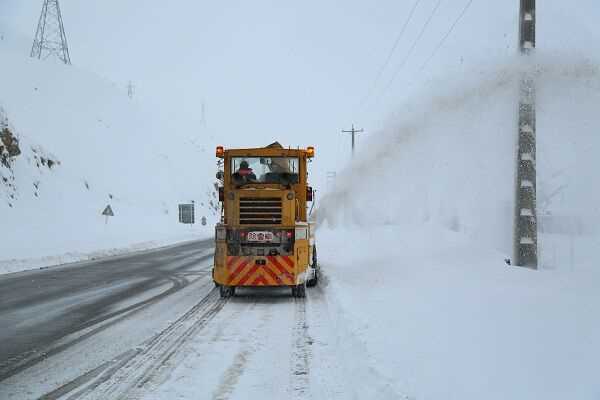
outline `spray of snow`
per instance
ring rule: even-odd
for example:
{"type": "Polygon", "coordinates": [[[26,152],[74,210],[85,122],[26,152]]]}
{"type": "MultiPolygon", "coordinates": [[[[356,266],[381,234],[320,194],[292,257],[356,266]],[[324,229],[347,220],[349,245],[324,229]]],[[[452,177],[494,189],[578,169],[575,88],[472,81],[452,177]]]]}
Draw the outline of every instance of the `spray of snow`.
{"type": "MultiPolygon", "coordinates": [[[[519,58],[491,63],[473,70],[464,76],[452,76],[443,81],[431,82],[421,96],[402,106],[387,124],[387,128],[371,135],[349,167],[339,173],[335,188],[324,197],[317,211],[318,219],[334,227],[346,224],[361,226],[388,225],[414,226],[432,224],[466,235],[477,242],[510,255],[514,200],[518,83],[524,74],[532,75],[536,80],[538,104],[538,189],[542,223],[558,212],[570,218],[598,215],[599,193],[591,188],[595,161],[591,155],[600,148],[600,141],[593,132],[600,122],[594,108],[600,98],[600,69],[598,64],[569,54],[538,54],[527,62],[519,58]],[[560,200],[555,194],[558,188],[563,196],[560,200]]],[[[591,231],[593,224],[585,224],[591,231]]]]}
{"type": "Polygon", "coordinates": [[[600,192],[593,184],[598,165],[600,115],[596,110],[600,100],[600,71],[598,64],[568,55],[538,55],[528,63],[515,59],[430,84],[420,97],[402,107],[381,132],[373,133],[349,167],[339,173],[335,186],[322,200],[316,212],[320,226],[317,238],[320,266],[329,284],[326,293],[343,323],[337,325],[341,343],[352,349],[361,348],[363,373],[371,368],[379,379],[368,378],[372,387],[378,381],[397,394],[388,398],[530,399],[591,398],[598,392],[598,379],[590,372],[600,353],[600,325],[590,311],[600,304],[597,286],[600,279],[597,262],[600,192]],[[502,259],[511,253],[514,204],[518,98],[519,82],[524,73],[536,78],[539,249],[542,271],[506,266],[502,259]]]}

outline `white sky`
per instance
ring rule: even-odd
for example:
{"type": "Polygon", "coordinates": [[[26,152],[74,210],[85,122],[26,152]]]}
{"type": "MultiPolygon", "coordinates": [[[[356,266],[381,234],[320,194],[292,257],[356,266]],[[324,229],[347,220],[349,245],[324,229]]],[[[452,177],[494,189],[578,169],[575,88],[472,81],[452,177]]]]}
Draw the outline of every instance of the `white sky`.
{"type": "MultiPolygon", "coordinates": [[[[373,136],[395,108],[432,76],[458,77],[471,66],[487,60],[513,55],[516,51],[518,1],[475,0],[440,51],[424,71],[417,71],[469,0],[443,0],[431,23],[390,89],[379,95],[401,63],[438,0],[421,0],[412,19],[367,107],[360,107],[413,5],[415,0],[306,0],[302,2],[271,0],[212,2],[195,0],[147,1],[117,0],[92,1],[60,0],[73,65],[97,73],[114,82],[125,91],[129,79],[136,85],[136,96],[174,122],[175,129],[188,131],[190,136],[203,135],[209,143],[234,147],[263,145],[275,140],[291,146],[316,145],[320,175],[337,168],[349,155],[350,139],[339,132],[354,123],[373,136]],[[200,127],[202,101],[206,104],[207,128],[200,127]]],[[[42,0],[0,0],[0,12],[12,27],[32,40],[41,6],[42,0]]],[[[571,14],[579,17],[599,13],[594,0],[583,0],[571,14]]],[[[556,26],[555,18],[568,7],[557,0],[553,0],[548,20],[537,23],[556,26]]],[[[538,4],[539,18],[544,17],[544,4],[538,4]]]]}

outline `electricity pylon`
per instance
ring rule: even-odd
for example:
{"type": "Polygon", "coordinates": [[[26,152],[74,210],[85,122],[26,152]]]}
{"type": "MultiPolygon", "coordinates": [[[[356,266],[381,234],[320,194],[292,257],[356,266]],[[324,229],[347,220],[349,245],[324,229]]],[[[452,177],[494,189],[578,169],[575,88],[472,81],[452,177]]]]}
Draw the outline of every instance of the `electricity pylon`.
{"type": "Polygon", "coordinates": [[[58,0],[44,0],[31,52],[31,57],[41,59],[45,59],[53,55],[57,56],[65,64],[70,65],[71,63],[68,47],[58,0]]]}

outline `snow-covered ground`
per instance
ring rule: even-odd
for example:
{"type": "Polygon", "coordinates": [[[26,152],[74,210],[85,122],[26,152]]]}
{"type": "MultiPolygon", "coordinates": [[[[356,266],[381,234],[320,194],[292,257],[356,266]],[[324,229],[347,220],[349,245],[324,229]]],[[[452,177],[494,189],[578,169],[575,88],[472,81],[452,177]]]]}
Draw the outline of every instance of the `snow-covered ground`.
{"type": "MultiPolygon", "coordinates": [[[[228,302],[218,301],[214,292],[198,304],[184,321],[175,321],[164,342],[152,340],[136,348],[140,355],[129,356],[122,366],[99,377],[89,391],[82,390],[88,385],[82,374],[71,386],[86,399],[130,397],[148,399],[284,399],[507,399],[594,399],[600,390],[595,366],[600,355],[600,323],[596,317],[600,296],[597,290],[600,274],[596,271],[536,271],[505,265],[503,253],[474,245],[468,236],[432,225],[403,227],[392,225],[370,229],[320,229],[320,262],[323,274],[319,287],[309,289],[306,301],[292,299],[288,289],[242,289],[228,302]]],[[[111,363],[120,364],[121,355],[111,363]]]]}
{"type": "MultiPolygon", "coordinates": [[[[596,271],[534,271],[505,265],[503,253],[478,246],[462,234],[428,226],[406,228],[391,225],[374,229],[322,230],[319,237],[321,263],[328,280],[327,293],[333,305],[335,329],[345,350],[351,354],[357,370],[370,370],[391,388],[396,397],[375,396],[370,398],[450,399],[593,399],[600,391],[596,367],[600,354],[600,322],[595,316],[600,304],[600,273],[596,271]]],[[[371,381],[360,375],[354,375],[357,382],[371,381]]]]}

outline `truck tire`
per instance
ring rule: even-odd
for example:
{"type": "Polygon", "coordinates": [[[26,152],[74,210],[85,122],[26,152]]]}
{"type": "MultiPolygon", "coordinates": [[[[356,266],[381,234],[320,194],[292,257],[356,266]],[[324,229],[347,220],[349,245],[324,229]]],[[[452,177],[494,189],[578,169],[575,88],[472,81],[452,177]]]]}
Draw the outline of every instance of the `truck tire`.
{"type": "Polygon", "coordinates": [[[305,298],[306,296],[306,289],[305,291],[306,286],[303,284],[295,286],[292,287],[292,296],[296,298],[305,298]]]}
{"type": "Polygon", "coordinates": [[[235,287],[231,287],[222,285],[219,286],[220,297],[224,299],[231,297],[235,294],[235,287]]]}
{"type": "Polygon", "coordinates": [[[306,282],[306,286],[309,287],[313,287],[317,286],[318,282],[318,270],[319,269],[315,268],[314,275],[314,277],[306,282]]]}

